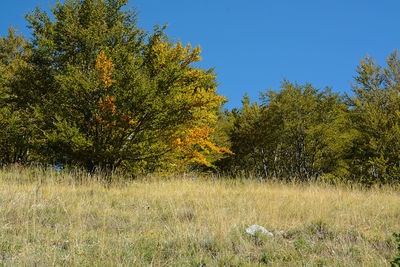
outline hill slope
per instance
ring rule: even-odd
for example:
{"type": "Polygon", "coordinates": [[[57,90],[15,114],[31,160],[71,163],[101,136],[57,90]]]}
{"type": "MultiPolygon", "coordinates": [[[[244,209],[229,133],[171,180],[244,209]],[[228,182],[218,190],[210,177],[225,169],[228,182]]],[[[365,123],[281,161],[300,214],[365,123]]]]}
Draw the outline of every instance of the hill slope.
{"type": "Polygon", "coordinates": [[[289,185],[274,183],[260,183],[248,181],[193,180],[183,177],[169,180],[151,179],[128,182],[119,182],[106,186],[100,182],[89,182],[82,176],[79,185],[73,175],[53,172],[42,173],[36,170],[0,171],[0,265],[78,265],[82,266],[107,265],[191,265],[196,266],[235,265],[258,265],[266,263],[276,266],[289,265],[302,265],[381,266],[388,265],[395,252],[395,247],[392,232],[400,232],[400,192],[390,188],[365,190],[312,185],[289,185]],[[274,237],[264,236],[251,237],[245,231],[246,227],[254,224],[261,225],[274,233],[274,237]]]}

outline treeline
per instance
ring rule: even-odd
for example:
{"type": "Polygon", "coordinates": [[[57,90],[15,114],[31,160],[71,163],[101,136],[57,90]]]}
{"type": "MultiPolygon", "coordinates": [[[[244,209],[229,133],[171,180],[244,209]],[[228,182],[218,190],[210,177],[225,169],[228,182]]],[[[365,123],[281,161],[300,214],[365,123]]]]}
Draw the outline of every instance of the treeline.
{"type": "Polygon", "coordinates": [[[242,172],[252,171],[263,177],[272,177],[278,179],[296,178],[302,181],[320,178],[337,181],[355,181],[369,184],[376,183],[400,183],[400,60],[397,50],[387,58],[387,67],[378,66],[372,58],[368,57],[362,60],[356,71],[351,96],[332,93],[330,89],[318,90],[310,84],[301,85],[284,80],[279,92],[271,91],[261,93],[260,103],[252,103],[248,97],[244,97],[242,107],[225,113],[220,122],[220,127],[227,135],[233,155],[218,161],[221,170],[235,174],[242,172]]]}
{"type": "Polygon", "coordinates": [[[359,181],[365,183],[398,183],[400,179],[400,127],[400,60],[396,51],[388,57],[386,67],[377,66],[372,58],[365,58],[357,69],[351,96],[332,93],[329,89],[319,90],[308,84],[303,85],[284,80],[279,91],[262,92],[259,103],[244,97],[242,107],[222,112],[222,106],[227,100],[216,93],[217,83],[214,69],[201,69],[196,63],[201,60],[199,47],[194,48],[172,40],[165,34],[165,27],[155,26],[151,33],[136,26],[138,18],[134,9],[126,9],[129,0],[68,0],[56,3],[51,16],[38,8],[25,16],[32,34],[29,40],[11,28],[7,36],[0,38],[0,165],[19,164],[62,164],[86,169],[90,171],[100,168],[107,171],[124,170],[132,173],[160,171],[210,170],[236,176],[249,173],[266,178],[307,180],[324,179],[339,181],[359,181]]]}

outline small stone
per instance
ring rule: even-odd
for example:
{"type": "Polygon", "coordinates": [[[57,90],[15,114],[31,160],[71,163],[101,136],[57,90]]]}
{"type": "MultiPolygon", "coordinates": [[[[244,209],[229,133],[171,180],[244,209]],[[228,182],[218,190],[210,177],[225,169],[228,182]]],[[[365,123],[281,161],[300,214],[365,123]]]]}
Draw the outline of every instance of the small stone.
{"type": "Polygon", "coordinates": [[[270,236],[273,236],[273,233],[270,232],[263,227],[258,225],[252,225],[246,229],[246,232],[250,235],[255,236],[257,232],[258,233],[259,233],[270,236]]]}

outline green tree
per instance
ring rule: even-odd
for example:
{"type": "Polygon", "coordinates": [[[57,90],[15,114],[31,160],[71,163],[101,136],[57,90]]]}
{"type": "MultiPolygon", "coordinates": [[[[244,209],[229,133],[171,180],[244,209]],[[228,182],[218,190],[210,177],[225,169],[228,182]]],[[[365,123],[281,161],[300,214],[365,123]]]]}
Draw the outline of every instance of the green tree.
{"type": "Polygon", "coordinates": [[[399,182],[400,168],[400,155],[398,152],[400,149],[400,142],[399,138],[400,132],[400,62],[398,51],[394,51],[387,59],[387,67],[380,66],[369,56],[362,60],[357,69],[357,73],[353,87],[354,96],[349,98],[349,105],[351,106],[350,121],[354,134],[348,138],[352,138],[351,147],[351,155],[346,155],[349,172],[354,178],[369,184],[377,182],[399,182]]]}
{"type": "Polygon", "coordinates": [[[278,136],[278,142],[274,154],[274,158],[278,165],[278,169],[281,175],[288,177],[297,177],[301,180],[306,180],[317,177],[327,172],[332,152],[328,141],[331,134],[331,127],[335,120],[337,115],[337,108],[340,104],[340,99],[337,94],[334,94],[328,89],[321,91],[317,90],[310,84],[301,85],[287,81],[282,82],[282,88],[278,93],[272,91],[262,94],[263,104],[278,113],[282,120],[282,129],[278,136]]]}
{"type": "Polygon", "coordinates": [[[27,65],[26,58],[28,53],[27,44],[24,38],[20,35],[10,26],[7,37],[0,37],[0,165],[26,161],[28,156],[29,148],[29,137],[31,133],[31,129],[29,129],[25,110],[18,108],[14,100],[11,96],[19,81],[17,75],[20,69],[27,65]]]}
{"type": "Polygon", "coordinates": [[[269,91],[261,94],[261,106],[256,103],[251,103],[246,95],[243,101],[243,106],[240,110],[232,112],[233,124],[230,134],[232,144],[231,149],[235,154],[233,158],[234,168],[254,172],[265,177],[274,177],[279,179],[292,178],[296,177],[302,181],[314,178],[331,171],[337,159],[333,156],[334,150],[330,147],[334,133],[334,124],[343,103],[337,94],[331,93],[329,89],[320,92],[309,84],[300,85],[284,80],[280,92],[269,91]]]}
{"type": "Polygon", "coordinates": [[[230,138],[231,144],[230,148],[235,154],[221,161],[219,164],[225,172],[231,172],[236,175],[242,171],[249,172],[266,177],[274,175],[275,166],[271,166],[271,160],[270,155],[272,154],[275,147],[281,125],[280,117],[269,108],[264,106],[259,106],[257,102],[251,103],[250,99],[246,93],[242,101],[243,107],[239,110],[235,109],[228,115],[231,122],[231,127],[226,129],[230,138]]]}

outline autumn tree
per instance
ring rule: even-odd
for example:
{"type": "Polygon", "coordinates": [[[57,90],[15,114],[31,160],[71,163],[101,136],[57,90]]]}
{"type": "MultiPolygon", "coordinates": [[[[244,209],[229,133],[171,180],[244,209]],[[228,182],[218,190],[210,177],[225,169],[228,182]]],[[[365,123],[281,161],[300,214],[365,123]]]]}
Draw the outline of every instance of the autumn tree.
{"type": "Polygon", "coordinates": [[[37,9],[26,16],[32,31],[31,54],[26,72],[32,73],[25,78],[24,88],[14,92],[13,96],[20,103],[20,107],[29,106],[35,116],[35,124],[41,131],[34,141],[39,158],[43,161],[63,162],[85,167],[90,170],[96,167],[111,169],[120,167],[146,171],[162,167],[174,167],[189,162],[211,165],[212,153],[224,153],[229,151],[214,144],[211,138],[220,108],[226,99],[216,93],[216,76],[212,69],[204,70],[194,65],[200,60],[201,49],[170,40],[162,27],[156,26],[152,34],[137,27],[137,16],[134,9],[125,9],[128,0],[67,0],[57,3],[52,10],[53,19],[44,11],[37,9]],[[27,100],[26,95],[33,95],[27,100]]]}

